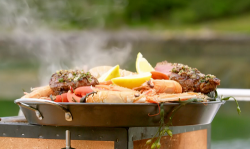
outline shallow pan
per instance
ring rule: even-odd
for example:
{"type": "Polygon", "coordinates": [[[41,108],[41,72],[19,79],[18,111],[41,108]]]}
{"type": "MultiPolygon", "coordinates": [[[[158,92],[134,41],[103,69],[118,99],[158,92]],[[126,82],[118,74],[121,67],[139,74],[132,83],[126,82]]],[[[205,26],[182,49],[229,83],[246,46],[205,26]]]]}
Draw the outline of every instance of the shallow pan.
{"type": "MultiPolygon", "coordinates": [[[[14,102],[19,105],[25,116],[27,120],[30,124],[40,125],[63,126],[67,126],[110,127],[138,127],[159,126],[160,116],[149,116],[148,114],[152,115],[158,113],[159,111],[157,104],[145,103],[108,104],[106,103],[58,103],[51,101],[39,99],[18,99],[14,102]]],[[[172,120],[173,126],[181,126],[190,125],[207,124],[211,123],[213,119],[220,107],[225,102],[217,101],[212,101],[205,103],[191,103],[187,104],[176,111],[172,120]]],[[[165,122],[169,121],[169,116],[171,112],[175,108],[181,104],[178,103],[164,103],[165,117],[165,122]]]]}

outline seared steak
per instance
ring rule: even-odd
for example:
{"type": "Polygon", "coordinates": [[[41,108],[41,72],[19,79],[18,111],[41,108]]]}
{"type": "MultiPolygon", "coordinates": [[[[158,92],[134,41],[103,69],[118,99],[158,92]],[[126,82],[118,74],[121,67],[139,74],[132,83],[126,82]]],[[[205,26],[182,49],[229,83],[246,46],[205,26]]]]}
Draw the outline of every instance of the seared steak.
{"type": "Polygon", "coordinates": [[[54,92],[55,95],[61,94],[67,92],[70,88],[70,86],[74,89],[81,86],[94,86],[98,84],[99,84],[98,80],[94,77],[88,72],[86,73],[82,70],[61,70],[59,71],[58,71],[52,75],[49,83],[50,87],[54,92]]]}
{"type": "Polygon", "coordinates": [[[206,75],[202,74],[198,69],[189,67],[189,66],[177,63],[171,64],[173,63],[167,63],[166,61],[164,62],[158,63],[155,68],[156,71],[160,71],[168,75],[170,79],[170,80],[174,80],[180,83],[182,87],[183,92],[193,91],[194,92],[200,92],[205,94],[215,90],[218,85],[220,85],[220,80],[213,75],[210,74],[206,75]]]}

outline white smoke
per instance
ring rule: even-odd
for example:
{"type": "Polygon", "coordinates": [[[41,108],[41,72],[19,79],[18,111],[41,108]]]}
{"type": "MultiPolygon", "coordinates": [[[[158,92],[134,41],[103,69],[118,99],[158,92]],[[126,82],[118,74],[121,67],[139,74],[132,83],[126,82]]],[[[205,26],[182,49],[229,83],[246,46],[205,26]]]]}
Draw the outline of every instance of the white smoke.
{"type": "MultiPolygon", "coordinates": [[[[39,75],[41,85],[48,84],[49,77],[57,70],[61,69],[80,68],[88,69],[89,68],[100,65],[114,65],[118,64],[122,65],[126,61],[130,54],[131,50],[131,46],[129,43],[124,45],[121,47],[108,47],[108,39],[106,34],[100,33],[99,34],[89,31],[76,31],[72,32],[68,31],[58,31],[44,25],[44,22],[35,9],[30,7],[26,0],[0,0],[0,19],[1,33],[7,36],[21,49],[14,49],[17,50],[25,50],[21,52],[26,52],[28,56],[36,57],[36,59],[40,62],[39,75]]],[[[51,6],[56,6],[56,4],[51,1],[51,6]]],[[[60,6],[62,2],[60,2],[60,6]]],[[[21,51],[14,51],[19,52],[21,51]]]]}

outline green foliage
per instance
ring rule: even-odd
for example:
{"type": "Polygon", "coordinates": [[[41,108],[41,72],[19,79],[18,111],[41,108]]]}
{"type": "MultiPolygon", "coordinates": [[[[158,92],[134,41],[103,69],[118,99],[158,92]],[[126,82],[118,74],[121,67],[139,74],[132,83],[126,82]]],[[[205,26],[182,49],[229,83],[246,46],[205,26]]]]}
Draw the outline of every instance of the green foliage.
{"type": "Polygon", "coordinates": [[[234,0],[219,0],[221,1],[213,0],[192,0],[188,1],[184,0],[156,0],[152,1],[138,0],[136,1],[132,0],[128,0],[128,5],[125,9],[125,13],[128,21],[148,21],[153,20],[157,18],[161,19],[168,23],[190,23],[202,21],[210,19],[215,19],[223,17],[231,16],[243,13],[249,11],[250,5],[250,1],[244,0],[238,0],[236,4],[234,0]]]}
{"type": "Polygon", "coordinates": [[[249,114],[250,110],[249,109],[250,103],[245,101],[239,101],[239,105],[241,106],[242,111],[241,115],[238,115],[235,109],[235,103],[232,101],[227,101],[223,106],[222,104],[219,110],[212,123],[212,130],[211,135],[212,141],[228,140],[239,139],[248,139],[250,136],[250,126],[249,128],[250,123],[249,114]]]}
{"type": "Polygon", "coordinates": [[[88,0],[52,0],[54,1],[46,0],[27,0],[28,5],[30,6],[30,10],[33,12],[32,17],[37,21],[46,20],[44,21],[49,22],[50,25],[53,25],[63,27],[68,27],[73,26],[73,28],[82,28],[103,27],[105,24],[105,17],[106,19],[109,14],[112,14],[113,8],[117,5],[111,0],[94,0],[96,1],[88,0]]]}
{"type": "MultiPolygon", "coordinates": [[[[215,141],[224,140],[241,139],[245,139],[250,137],[250,131],[249,127],[250,121],[248,117],[232,116],[217,114],[212,123],[212,140],[215,141]]],[[[235,110],[233,109],[228,109],[233,111],[235,110]]]]}
{"type": "Polygon", "coordinates": [[[6,99],[0,98],[0,117],[16,116],[18,115],[19,108],[18,105],[14,104],[14,103],[13,99],[6,99]]]}
{"type": "MultiPolygon", "coordinates": [[[[138,24],[145,24],[149,25],[158,22],[164,25],[188,24],[210,20],[214,20],[220,18],[224,18],[249,12],[250,5],[250,1],[244,0],[240,0],[236,2],[233,0],[219,0],[221,1],[213,0],[192,0],[188,1],[184,0],[156,0],[152,1],[146,0],[77,0],[30,0],[22,1],[10,0],[18,6],[12,13],[25,17],[29,20],[38,21],[38,24],[44,23],[57,28],[80,28],[78,29],[87,28],[117,28],[125,26],[132,26],[138,24]],[[30,14],[26,16],[28,11],[30,14]]],[[[3,9],[0,14],[6,14],[3,9]]]]}

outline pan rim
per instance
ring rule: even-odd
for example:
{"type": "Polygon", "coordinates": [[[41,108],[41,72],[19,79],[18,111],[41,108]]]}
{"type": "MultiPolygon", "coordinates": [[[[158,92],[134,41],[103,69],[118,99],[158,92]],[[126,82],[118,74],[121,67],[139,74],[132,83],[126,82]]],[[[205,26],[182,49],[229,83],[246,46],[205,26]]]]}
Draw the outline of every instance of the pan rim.
{"type": "MultiPolygon", "coordinates": [[[[128,106],[155,106],[158,104],[152,103],[81,103],[65,102],[55,102],[57,103],[64,106],[74,105],[83,106],[98,106],[102,105],[107,106],[119,106],[123,105],[128,106]]],[[[191,102],[187,104],[189,105],[196,105],[213,104],[224,104],[225,102],[226,101],[214,100],[216,101],[200,102],[191,102]]],[[[172,102],[170,103],[163,103],[164,106],[171,105],[180,105],[180,103],[176,102],[172,102]]],[[[45,104],[47,103],[33,102],[24,102],[24,103],[29,104],[36,105],[34,104],[38,105],[45,104]]]]}

